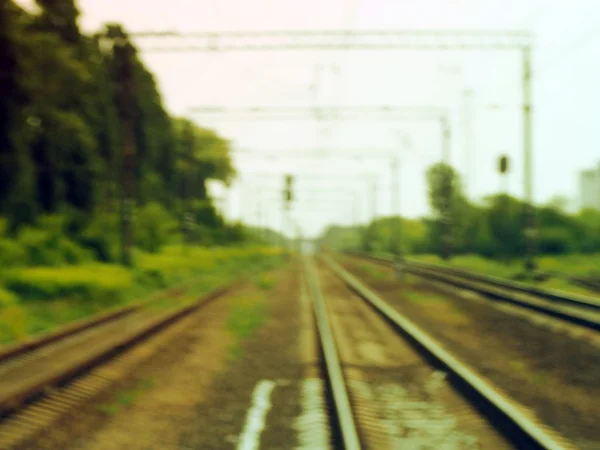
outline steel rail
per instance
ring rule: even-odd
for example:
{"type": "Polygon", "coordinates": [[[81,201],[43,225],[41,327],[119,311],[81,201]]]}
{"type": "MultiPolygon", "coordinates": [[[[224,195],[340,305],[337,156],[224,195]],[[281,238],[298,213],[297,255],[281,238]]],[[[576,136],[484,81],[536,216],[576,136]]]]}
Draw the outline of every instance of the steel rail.
{"type": "Polygon", "coordinates": [[[62,339],[65,339],[99,325],[107,323],[129,314],[139,309],[142,305],[133,305],[131,306],[123,307],[88,318],[83,319],[67,325],[54,332],[44,335],[31,338],[26,341],[0,348],[0,365],[12,359],[27,353],[32,352],[62,339]]]}
{"type": "Polygon", "coordinates": [[[491,385],[448,352],[443,347],[411,321],[399,313],[365,285],[345,270],[328,256],[322,259],[334,273],[351,289],[362,298],[393,326],[410,340],[421,352],[428,359],[449,373],[451,381],[474,402],[511,441],[517,444],[519,449],[537,449],[556,450],[573,448],[571,444],[567,442],[562,438],[553,436],[540,426],[529,419],[509,400],[502,395],[491,385]]]}
{"type": "Polygon", "coordinates": [[[66,383],[91,370],[99,365],[104,361],[149,338],[170,325],[177,322],[212,301],[224,295],[236,285],[232,284],[212,291],[193,304],[179,308],[174,311],[159,316],[143,326],[132,331],[127,330],[109,346],[99,349],[84,356],[72,364],[53,368],[33,383],[16,388],[9,392],[0,392],[0,417],[5,417],[16,411],[23,405],[43,394],[49,388],[66,383]]]}
{"type": "Polygon", "coordinates": [[[595,310],[600,310],[600,301],[591,297],[548,289],[544,289],[529,285],[488,275],[478,274],[471,271],[453,268],[445,267],[433,264],[414,261],[409,261],[410,266],[431,269],[466,277],[504,288],[509,288],[512,290],[535,295],[558,302],[595,310]]]}
{"type": "Polygon", "coordinates": [[[570,282],[576,284],[585,288],[593,291],[600,292],[600,276],[592,276],[594,275],[586,276],[581,276],[564,274],[560,274],[561,278],[567,279],[570,282]]]}
{"type": "MultiPolygon", "coordinates": [[[[542,289],[524,284],[458,269],[442,267],[438,265],[409,261],[405,261],[403,265],[404,270],[414,275],[427,278],[431,278],[463,288],[475,291],[491,298],[525,308],[594,330],[600,330],[600,303],[592,298],[569,293],[542,289]],[[566,309],[566,307],[577,307],[579,310],[566,309]]],[[[354,254],[356,256],[389,266],[393,263],[392,259],[354,254]]]]}
{"type": "Polygon", "coordinates": [[[333,395],[337,417],[345,450],[358,450],[362,448],[354,418],[344,376],[329,321],[320,285],[313,260],[308,257],[303,257],[304,267],[311,294],[318,332],[328,375],[328,379],[333,395]]]}
{"type": "Polygon", "coordinates": [[[47,346],[63,339],[69,338],[77,334],[120,318],[139,310],[148,303],[165,295],[171,292],[177,292],[189,283],[189,279],[188,281],[158,291],[148,297],[141,302],[130,305],[117,307],[76,321],[62,326],[56,330],[51,332],[31,337],[23,341],[0,347],[0,365],[12,359],[43,348],[47,346]]]}

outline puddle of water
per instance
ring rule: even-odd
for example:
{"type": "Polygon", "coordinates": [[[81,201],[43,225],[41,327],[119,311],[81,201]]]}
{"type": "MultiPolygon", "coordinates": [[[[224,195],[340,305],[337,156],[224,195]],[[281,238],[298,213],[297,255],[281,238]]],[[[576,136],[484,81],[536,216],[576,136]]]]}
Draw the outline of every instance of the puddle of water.
{"type": "Polygon", "coordinates": [[[252,405],[246,417],[245,425],[242,433],[239,438],[237,448],[239,450],[258,450],[260,442],[260,437],[265,426],[265,418],[272,405],[270,399],[271,393],[277,384],[273,381],[269,380],[261,380],[256,386],[253,392],[252,401],[252,405]]]}
{"type": "Polygon", "coordinates": [[[454,413],[446,410],[435,398],[438,394],[438,390],[445,386],[445,374],[441,372],[434,372],[424,383],[423,388],[417,392],[411,392],[399,385],[391,383],[375,384],[358,381],[351,382],[354,388],[361,391],[361,395],[378,405],[380,420],[388,435],[389,448],[405,448],[413,450],[473,450],[482,448],[476,437],[465,433],[460,430],[457,419],[454,413]]]}
{"type": "Polygon", "coordinates": [[[325,387],[323,380],[316,378],[311,378],[303,380],[300,396],[302,411],[295,422],[295,427],[298,433],[298,445],[295,450],[327,450],[331,448],[331,439],[329,427],[329,419],[325,403],[324,392],[325,387]]]}

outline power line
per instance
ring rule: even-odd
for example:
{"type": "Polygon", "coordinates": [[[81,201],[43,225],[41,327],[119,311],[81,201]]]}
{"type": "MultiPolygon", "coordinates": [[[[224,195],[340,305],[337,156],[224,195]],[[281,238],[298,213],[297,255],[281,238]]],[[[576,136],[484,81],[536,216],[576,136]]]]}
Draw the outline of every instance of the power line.
{"type": "Polygon", "coordinates": [[[549,60],[548,64],[542,64],[540,69],[537,74],[538,78],[546,74],[556,67],[557,67],[559,63],[564,63],[566,59],[573,56],[590,44],[595,37],[600,37],[600,24],[594,24],[580,35],[579,37],[564,47],[553,57],[549,60]]]}
{"type": "Polygon", "coordinates": [[[533,23],[538,22],[549,15],[554,9],[554,8],[559,1],[554,1],[542,0],[542,4],[536,8],[531,12],[524,17],[520,22],[526,28],[533,28],[533,23]]]}
{"type": "Polygon", "coordinates": [[[137,38],[143,50],[160,52],[229,51],[288,50],[312,49],[316,50],[383,49],[410,49],[431,50],[468,49],[472,50],[491,49],[501,50],[518,49],[531,45],[531,34],[525,31],[505,30],[285,30],[281,31],[238,31],[182,33],[175,31],[146,31],[131,33],[130,36],[137,38]],[[145,46],[147,41],[166,41],[176,45],[145,46]]]}

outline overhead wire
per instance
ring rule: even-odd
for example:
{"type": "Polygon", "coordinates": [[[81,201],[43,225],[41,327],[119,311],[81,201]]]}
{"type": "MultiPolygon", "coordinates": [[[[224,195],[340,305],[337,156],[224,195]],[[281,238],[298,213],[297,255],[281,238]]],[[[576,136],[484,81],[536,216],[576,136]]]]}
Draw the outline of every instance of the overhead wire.
{"type": "Polygon", "coordinates": [[[587,29],[576,38],[557,52],[553,57],[549,59],[547,64],[542,64],[538,72],[538,78],[550,72],[557,67],[559,63],[564,63],[565,60],[577,54],[588,46],[594,39],[600,37],[600,23],[596,23],[587,29]]]}

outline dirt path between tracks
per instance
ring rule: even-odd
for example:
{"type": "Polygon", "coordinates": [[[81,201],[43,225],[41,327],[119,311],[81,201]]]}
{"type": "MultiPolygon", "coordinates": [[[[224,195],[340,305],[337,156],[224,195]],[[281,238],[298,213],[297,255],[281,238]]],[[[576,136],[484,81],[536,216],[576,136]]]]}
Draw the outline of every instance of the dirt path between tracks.
{"type": "Polygon", "coordinates": [[[600,429],[597,425],[597,418],[600,411],[597,400],[600,396],[600,353],[596,346],[562,333],[553,332],[546,327],[537,326],[525,317],[507,313],[492,307],[484,301],[443,293],[429,284],[416,278],[409,277],[402,283],[395,281],[391,270],[376,264],[343,257],[340,261],[349,270],[358,276],[402,313],[419,325],[458,357],[481,373],[526,407],[543,422],[557,430],[581,449],[596,449],[600,442],[600,429]]]}
{"type": "Polygon", "coordinates": [[[208,305],[199,312],[195,324],[168,351],[154,357],[148,364],[122,383],[120,390],[109,395],[77,412],[32,447],[42,449],[120,450],[181,449],[233,449],[243,429],[247,411],[252,403],[252,393],[257,383],[264,379],[271,379],[279,383],[271,397],[273,414],[269,414],[269,429],[262,433],[262,440],[277,449],[275,442],[292,442],[296,437],[290,428],[297,413],[297,396],[292,382],[300,371],[298,340],[298,271],[286,267],[243,287],[208,305]]]}
{"type": "Polygon", "coordinates": [[[185,437],[180,448],[224,450],[237,447],[242,440],[250,441],[254,439],[259,440],[261,449],[293,449],[297,443],[294,422],[299,413],[299,388],[304,369],[300,361],[301,355],[299,344],[301,321],[299,296],[300,290],[300,266],[296,263],[274,279],[273,286],[262,293],[267,306],[265,321],[253,335],[243,339],[239,347],[233,347],[230,360],[213,382],[206,402],[196,410],[194,430],[185,437]],[[251,414],[257,422],[263,421],[264,430],[258,431],[249,426],[251,414]],[[260,410],[261,406],[269,405],[263,416],[254,413],[260,410]],[[259,397],[260,392],[271,392],[259,397]]]}

